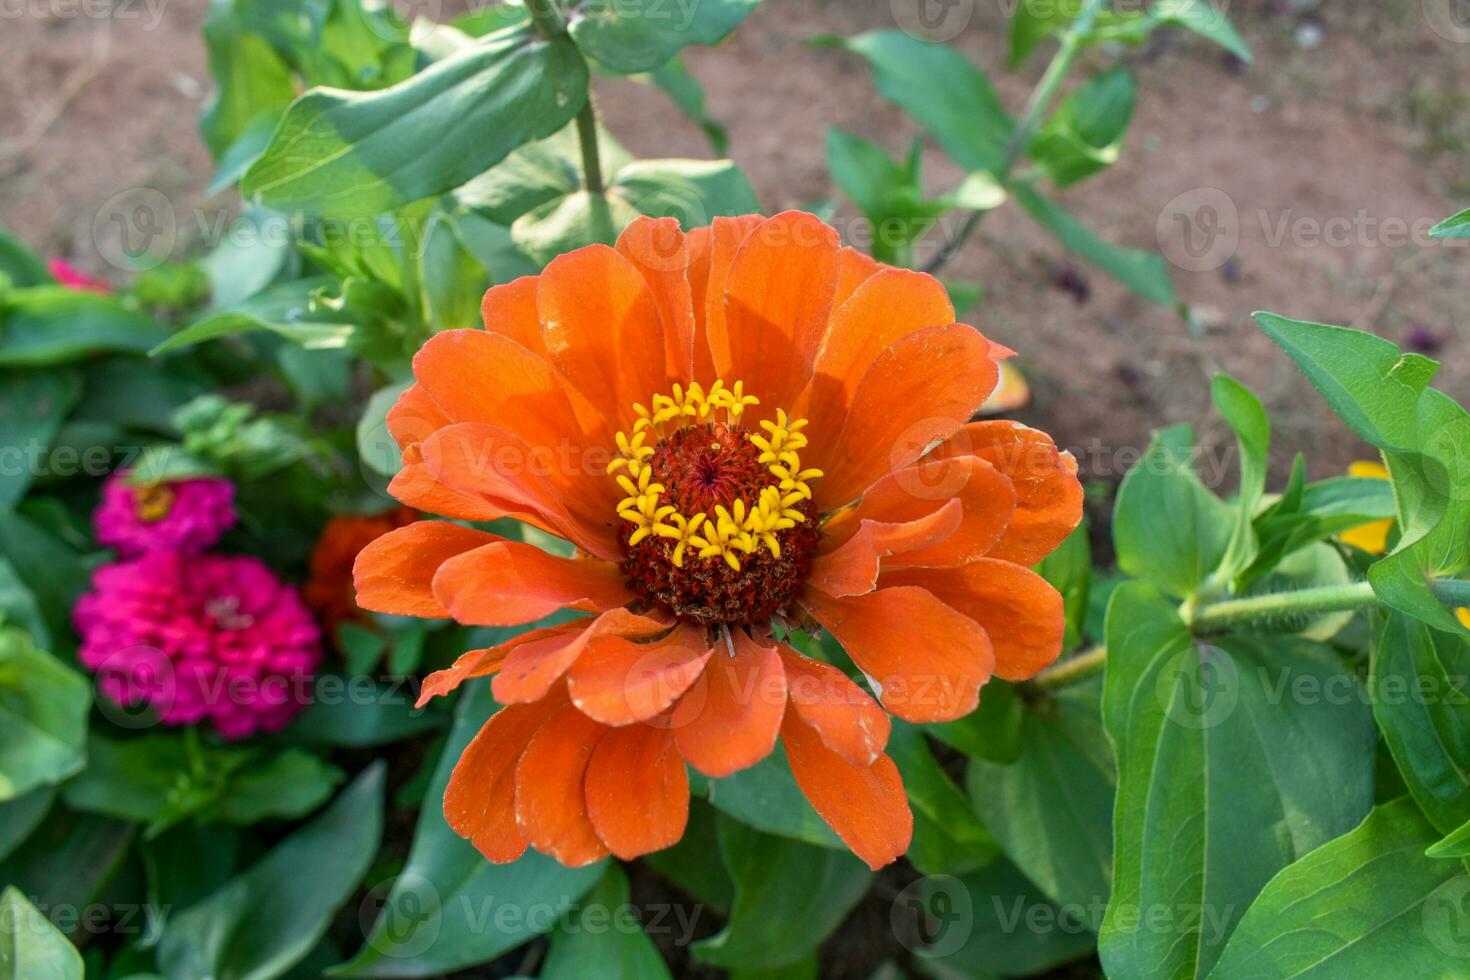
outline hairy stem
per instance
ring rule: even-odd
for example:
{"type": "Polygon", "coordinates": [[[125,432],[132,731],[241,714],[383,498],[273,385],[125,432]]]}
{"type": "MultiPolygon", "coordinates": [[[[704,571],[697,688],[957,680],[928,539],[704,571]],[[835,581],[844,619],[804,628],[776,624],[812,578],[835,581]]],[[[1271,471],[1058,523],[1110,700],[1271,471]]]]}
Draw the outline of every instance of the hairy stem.
{"type": "MultiPolygon", "coordinates": [[[[1082,40],[1090,33],[1104,0],[1088,0],[1078,17],[1060,39],[1060,45],[1039,82],[1029,96],[1020,118],[1004,146],[1001,161],[994,177],[1004,184],[1049,110],[1080,49],[1082,40]]],[[[956,237],[944,244],[938,254],[925,265],[922,271],[933,274],[950,261],[978,226],[986,211],[972,211],[956,237]]]]}
{"type": "MultiPolygon", "coordinates": [[[[599,155],[595,109],[589,89],[583,106],[576,117],[583,172],[583,186],[589,193],[602,195],[605,189],[599,155]]],[[[554,0],[527,0],[526,7],[533,23],[540,34],[549,40],[568,36],[566,20],[554,0]]]]}
{"type": "MultiPolygon", "coordinates": [[[[1204,602],[1184,614],[1192,631],[1201,634],[1227,626],[1277,619],[1286,616],[1306,616],[1361,609],[1376,604],[1377,598],[1369,582],[1360,582],[1345,585],[1317,587],[1243,598],[1204,602]]],[[[1105,663],[1106,647],[1098,646],[1058,663],[1039,674],[1027,683],[1031,688],[1043,691],[1052,690],[1080,682],[1101,672],[1105,663]]],[[[1444,579],[1431,582],[1430,587],[1441,602],[1450,607],[1470,607],[1470,580],[1444,579]]]]}

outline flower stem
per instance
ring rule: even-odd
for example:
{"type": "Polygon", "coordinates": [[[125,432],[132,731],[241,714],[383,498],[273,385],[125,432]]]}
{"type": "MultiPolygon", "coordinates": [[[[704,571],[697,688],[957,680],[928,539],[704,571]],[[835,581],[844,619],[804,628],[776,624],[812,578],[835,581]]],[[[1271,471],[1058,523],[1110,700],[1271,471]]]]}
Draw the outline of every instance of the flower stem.
{"type": "MultiPolygon", "coordinates": [[[[589,193],[600,195],[606,192],[600,163],[595,110],[589,88],[583,105],[576,117],[583,172],[583,186],[589,193]]],[[[533,23],[544,39],[551,40],[568,37],[567,24],[565,18],[554,0],[527,0],[526,7],[533,23]]]]}
{"type": "MultiPolygon", "coordinates": [[[[1087,0],[1077,18],[1060,38],[1060,45],[1040,80],[1029,96],[1021,116],[1004,146],[1000,163],[994,175],[999,182],[1005,183],[1044,118],[1071,68],[1084,38],[1090,33],[1103,4],[1103,0],[1087,0]]],[[[936,256],[921,270],[932,275],[949,261],[975,230],[986,212],[972,211],[956,237],[944,245],[936,256]]]]}
{"type": "MultiPolygon", "coordinates": [[[[1227,626],[1298,616],[1357,610],[1374,605],[1378,600],[1369,582],[1360,582],[1351,584],[1309,588],[1235,599],[1227,599],[1205,603],[1183,613],[1193,633],[1204,633],[1227,626]]],[[[1031,688],[1044,691],[1065,687],[1096,675],[1103,669],[1107,652],[1105,646],[1098,646],[1058,663],[1037,675],[1028,683],[1031,688]]],[[[1443,579],[1430,582],[1430,588],[1441,601],[1451,607],[1470,606],[1470,580],[1443,579]]]]}

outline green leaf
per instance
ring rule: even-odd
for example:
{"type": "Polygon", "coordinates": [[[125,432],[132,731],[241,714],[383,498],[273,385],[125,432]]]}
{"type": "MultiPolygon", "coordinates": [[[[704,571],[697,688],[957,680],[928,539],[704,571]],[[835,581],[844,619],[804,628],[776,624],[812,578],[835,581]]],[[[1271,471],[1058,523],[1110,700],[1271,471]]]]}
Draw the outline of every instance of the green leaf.
{"type": "Polygon", "coordinates": [[[1457,636],[1432,630],[1403,613],[1388,612],[1373,637],[1370,684],[1374,716],[1408,788],[1432,824],[1446,834],[1470,820],[1470,716],[1470,691],[1464,690],[1466,673],[1470,666],[1470,645],[1457,636]]]}
{"type": "Polygon", "coordinates": [[[657,948],[642,928],[635,908],[629,903],[630,890],[627,878],[619,866],[608,865],[601,879],[550,937],[550,947],[540,975],[541,980],[658,980],[671,977],[657,948]]]}
{"type": "Polygon", "coordinates": [[[914,817],[913,839],[906,858],[925,874],[959,874],[982,867],[995,859],[1001,853],[994,839],[977,817],[964,793],[957,787],[934,757],[925,740],[922,729],[896,719],[886,750],[899,768],[914,817]]]}
{"type": "Polygon", "coordinates": [[[564,252],[591,244],[614,244],[620,231],[637,216],[637,211],[617,195],[595,195],[583,190],[577,190],[563,197],[553,199],[516,219],[511,228],[511,236],[517,247],[539,265],[543,265],[564,252]]]}
{"type": "Polygon", "coordinates": [[[58,783],[83,768],[85,757],[86,721],[92,698],[91,687],[86,678],[47,653],[36,648],[27,634],[13,627],[0,629],[0,801],[16,799],[43,785],[58,783]]]}
{"type": "Polygon", "coordinates": [[[88,573],[76,551],[49,530],[16,512],[0,508],[0,554],[30,591],[52,637],[70,636],[71,611],[76,599],[87,585],[88,573]]]}
{"type": "Polygon", "coordinates": [[[149,838],[191,816],[237,824],[250,824],[269,818],[293,819],[303,817],[323,803],[342,780],[342,772],[311,753],[294,747],[264,756],[255,750],[230,747],[189,750],[186,736],[167,734],[144,735],[128,739],[112,739],[93,732],[88,741],[89,767],[63,787],[63,797],[69,807],[148,824],[149,838]]]}
{"type": "Polygon", "coordinates": [[[1063,650],[1072,650],[1081,643],[1089,602],[1092,572],[1089,523],[1085,518],[1058,547],[1034,567],[1063,597],[1066,622],[1066,630],[1063,642],[1063,650]]]}
{"type": "Polygon", "coordinates": [[[684,6],[661,0],[592,0],[580,8],[570,21],[569,30],[578,47],[587,55],[613,71],[626,74],[648,71],[665,64],[684,47],[690,45],[712,45],[721,41],[759,5],[760,0],[708,0],[684,6]]]}
{"type": "Polygon", "coordinates": [[[232,310],[261,291],[280,275],[292,251],[293,238],[287,216],[262,207],[249,207],[240,218],[226,229],[220,242],[198,262],[209,280],[212,309],[232,310]]]}
{"type": "Polygon", "coordinates": [[[20,453],[20,458],[0,469],[0,507],[13,507],[20,502],[33,480],[39,473],[47,450],[81,394],[80,378],[74,372],[66,370],[0,372],[0,444],[20,453]]]}
{"type": "Polygon", "coordinates": [[[1125,68],[1117,67],[1094,78],[1066,98],[1033,137],[1028,150],[1029,156],[1057,187],[1067,187],[1112,165],[1119,157],[1135,104],[1135,84],[1132,76],[1125,68]]]}
{"type": "Polygon", "coordinates": [[[707,779],[694,773],[690,787],[695,793],[703,792],[714,807],[743,823],[768,833],[830,848],[845,849],[845,845],[813,809],[797,785],[788,765],[783,746],[754,766],[719,779],[707,779]]]}
{"type": "Polygon", "coordinates": [[[29,249],[0,225],[0,288],[18,288],[43,285],[51,285],[56,282],[43,262],[29,249]]]}
{"type": "Polygon", "coordinates": [[[725,928],[718,934],[690,947],[695,959],[714,966],[747,970],[774,969],[795,963],[816,949],[867,891],[873,876],[866,866],[849,852],[806,844],[790,838],[764,834],[738,821],[723,818],[719,824],[720,854],[735,885],[735,896],[725,928]]]}
{"type": "Polygon", "coordinates": [[[291,70],[266,39],[243,30],[235,11],[235,3],[217,2],[210,5],[203,29],[204,42],[209,55],[209,68],[215,84],[214,90],[201,116],[201,126],[206,144],[217,160],[248,132],[252,124],[265,113],[284,108],[296,94],[291,70]]]}
{"type": "Polygon", "coordinates": [[[870,65],[878,91],[914,117],[964,170],[998,172],[1005,157],[1005,146],[1014,125],[987,78],[960,53],[944,45],[928,43],[900,31],[873,31],[847,39],[829,36],[813,39],[815,45],[841,48],[862,55],[870,65]]]}
{"type": "MultiPolygon", "coordinates": [[[[925,200],[919,172],[919,151],[922,145],[916,140],[905,162],[895,162],[881,146],[834,127],[827,131],[827,165],[834,182],[862,211],[871,228],[873,256],[881,261],[897,263],[912,243],[930,227],[935,219],[957,204],[947,200],[925,200]]],[[[989,175],[981,171],[977,181],[967,181],[956,194],[978,204],[987,204],[984,180],[1000,192],[1000,200],[1004,200],[1004,193],[989,175]]]]}
{"type": "Polygon", "coordinates": [[[83,980],[84,970],[81,955],[55,926],[31,904],[17,888],[10,886],[0,893],[0,980],[83,980]]]}
{"type": "Polygon", "coordinates": [[[689,818],[683,837],[672,847],[646,855],[641,859],[657,873],[673,882],[678,888],[708,906],[721,916],[727,916],[733,897],[733,886],[722,863],[709,858],[718,851],[718,813],[698,797],[691,799],[689,818]]]}
{"type": "Polygon", "coordinates": [[[1022,752],[1024,704],[1014,685],[999,679],[993,679],[981,690],[980,703],[976,710],[954,721],[928,724],[923,727],[931,735],[968,756],[999,762],[1013,762],[1022,752]]]}
{"type": "Polygon", "coordinates": [[[313,277],[281,283],[260,292],[233,309],[208,315],[184,328],[155,346],[149,353],[153,355],[232,335],[259,330],[267,330],[309,349],[331,349],[344,347],[355,333],[356,325],[337,311],[322,310],[314,301],[319,292],[336,284],[330,277],[313,277]]]}
{"type": "Polygon", "coordinates": [[[1192,431],[1187,427],[1174,427],[1157,432],[1142,460],[1125,476],[1118,493],[1114,513],[1114,535],[1119,567],[1129,575],[1148,580],[1170,594],[1182,598],[1192,595],[1219,565],[1226,552],[1235,520],[1230,507],[1207,489],[1194,473],[1192,431]]]}
{"type": "MultiPolygon", "coordinates": [[[[528,212],[582,188],[580,137],[575,123],[570,123],[551,136],[516,149],[500,163],[456,189],[452,195],[458,207],[471,209],[497,224],[508,225],[528,212]]],[[[629,153],[600,125],[597,130],[599,159],[607,174],[613,176],[632,160],[629,153]]]]}
{"type": "Polygon", "coordinates": [[[1154,303],[1172,306],[1176,301],[1173,284],[1163,259],[1154,252],[1115,247],[1099,238],[1075,217],[1030,187],[1018,184],[1012,187],[1013,194],[1022,207],[1043,227],[1053,234],[1066,249],[1097,266],[1137,294],[1154,303]]]}
{"type": "Polygon", "coordinates": [[[462,752],[495,708],[487,683],[471,687],[459,700],[455,724],[436,768],[425,806],[420,812],[407,862],[396,878],[376,885],[375,896],[386,887],[379,915],[361,949],[349,961],[330,970],[332,977],[406,977],[439,976],[489,961],[545,931],[595,883],[603,872],[603,863],[570,869],[533,851],[511,864],[492,864],[447,825],[440,804],[453,769],[462,752]]]}
{"type": "Polygon", "coordinates": [[[0,864],[0,881],[15,885],[44,908],[67,907],[81,908],[96,900],[127,860],[134,833],[133,825],[123,821],[70,811],[56,806],[25,842],[0,864]]]}
{"type": "MultiPolygon", "coordinates": [[[[920,900],[911,911],[924,917],[926,943],[914,951],[928,974],[938,977],[991,977],[1002,971],[1007,976],[1032,976],[1091,953],[1096,943],[1087,915],[1100,915],[1101,907],[1060,906],[1049,900],[1011,863],[1001,859],[983,869],[955,878],[940,875],[923,879],[920,900]]],[[[898,901],[914,902],[906,889],[898,901]]]]}
{"type": "Polygon", "coordinates": [[[1245,62],[1252,61],[1252,55],[1227,18],[1225,12],[1229,5],[1227,0],[1218,7],[1213,3],[1196,0],[1155,0],[1148,17],[1161,25],[1182,27],[1216,43],[1245,62]]]}
{"type": "Polygon", "coordinates": [[[0,803],[0,860],[4,859],[19,846],[46,817],[50,810],[56,794],[54,788],[48,786],[36,789],[23,796],[0,803]]]}
{"type": "Polygon", "coordinates": [[[318,677],[312,702],[292,723],[289,730],[290,737],[305,744],[354,748],[366,748],[384,745],[443,727],[445,716],[437,712],[415,709],[412,693],[406,686],[375,683],[368,677],[323,674],[318,677]]]}
{"type": "Polygon", "coordinates": [[[1012,14],[1010,41],[1009,67],[1013,70],[1019,67],[1044,39],[1058,34],[1077,17],[1082,7],[1081,2],[1059,2],[1055,0],[1021,0],[1012,14]]]}
{"type": "Polygon", "coordinates": [[[1331,650],[1288,637],[1222,637],[1212,645],[1195,641],[1170,601],[1146,583],[1133,582],[1116,590],[1108,612],[1103,717],[1118,763],[1113,892],[1100,936],[1100,955],[1107,973],[1120,976],[1201,977],[1208,973],[1244,910],[1278,870],[1356,825],[1372,806],[1375,732],[1364,697],[1331,650]],[[1166,922],[1148,917],[1161,908],[1170,911],[1166,922]]]}
{"type": "Polygon", "coordinates": [[[714,154],[720,158],[727,154],[728,134],[724,126],[708,114],[704,90],[697,79],[690,73],[680,57],[675,57],[648,74],[647,79],[664,91],[688,117],[700,125],[709,141],[714,154]]]}
{"type": "Polygon", "coordinates": [[[1008,857],[1052,900],[1073,908],[1101,908],[1109,894],[1113,859],[1111,831],[1115,776],[1099,716],[1099,684],[1086,684],[1063,689],[1055,697],[1026,708],[1020,734],[1021,751],[1013,763],[999,763],[972,758],[967,781],[971,802],[1008,857]]]}
{"type": "Polygon", "coordinates": [[[609,196],[620,197],[639,213],[653,217],[675,217],[685,228],[704,227],[716,216],[735,216],[760,212],[760,205],[743,171],[727,160],[705,161],[700,160],[658,159],[633,162],[619,170],[609,190],[609,196]]]}
{"type": "Polygon", "coordinates": [[[386,416],[412,382],[405,380],[378,390],[370,397],[356,426],[355,431],[359,459],[368,469],[383,476],[394,476],[402,466],[401,452],[386,425],[386,416]]]}
{"type": "Polygon", "coordinates": [[[1357,829],[1319,848],[1274,877],[1250,907],[1210,976],[1219,980],[1274,980],[1285,977],[1449,977],[1461,975],[1470,946],[1465,934],[1464,901],[1470,890],[1470,879],[1461,863],[1424,857],[1425,848],[1434,842],[1436,835],[1408,799],[1375,808],[1357,829]]]}
{"type": "Polygon", "coordinates": [[[1264,332],[1287,353],[1337,413],[1361,438],[1384,451],[1404,451],[1417,446],[1417,404],[1438,366],[1419,355],[1403,355],[1396,345],[1363,331],[1293,320],[1268,313],[1255,313],[1253,318],[1264,332]]]}
{"type": "Polygon", "coordinates": [[[1470,821],[1451,832],[1425,850],[1425,855],[1432,858],[1462,860],[1470,857],[1470,821]]]}
{"type": "Polygon", "coordinates": [[[1226,420],[1235,434],[1240,455],[1241,484],[1237,502],[1237,517],[1230,541],[1216,574],[1222,582],[1232,579],[1250,565],[1258,550],[1253,521],[1265,489],[1270,440],[1270,422],[1258,399],[1249,389],[1225,374],[1216,374],[1212,383],[1212,394],[1215,408],[1226,420]]]}
{"type": "Polygon", "coordinates": [[[270,147],[244,176],[242,192],[280,210],[346,218],[371,216],[450,190],[488,169],[521,144],[550,135],[572,118],[586,101],[587,66],[568,40],[541,40],[528,28],[507,28],[387,89],[369,94],[318,88],[298,98],[287,112],[270,147]]]}
{"type": "Polygon", "coordinates": [[[377,852],[383,824],[384,765],[380,762],[369,767],[318,816],[273,847],[264,857],[204,900],[170,917],[158,949],[158,963],[169,980],[186,980],[206,976],[227,980],[261,980],[282,975],[312,950],[325,933],[337,909],[351,896],[377,852]]]}
{"type": "Polygon", "coordinates": [[[0,367],[36,368],[57,365],[100,354],[119,352],[145,353],[167,337],[166,329],[148,317],[129,308],[116,299],[97,293],[71,290],[58,286],[40,286],[8,291],[0,305],[0,367]]]}
{"type": "Polygon", "coordinates": [[[1470,238],[1470,208],[1441,222],[1430,230],[1430,236],[1438,238],[1470,238]]]}

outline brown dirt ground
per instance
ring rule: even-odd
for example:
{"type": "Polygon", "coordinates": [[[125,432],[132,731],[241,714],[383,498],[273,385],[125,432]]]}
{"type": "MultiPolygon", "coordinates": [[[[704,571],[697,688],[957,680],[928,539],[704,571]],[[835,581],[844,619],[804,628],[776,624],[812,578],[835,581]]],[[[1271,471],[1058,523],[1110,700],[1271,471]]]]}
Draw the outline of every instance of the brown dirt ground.
{"type": "MultiPolygon", "coordinates": [[[[1115,480],[1152,428],[1171,422],[1197,422],[1212,445],[1229,441],[1209,410],[1208,379],[1217,369],[1234,373],[1261,393],[1277,423],[1279,473],[1296,449],[1309,449],[1313,476],[1330,475],[1363,451],[1247,318],[1252,309],[1369,328],[1402,343],[1415,334],[1443,342],[1444,385],[1461,400],[1470,394],[1470,366],[1461,355],[1470,339],[1461,301],[1470,275],[1470,251],[1392,239],[1383,222],[1426,222],[1456,212],[1470,196],[1470,44],[1453,44],[1433,32],[1419,2],[1235,0],[1229,12],[1257,56],[1247,68],[1195,37],[1169,31],[1143,49],[1090,52],[1083,68],[1125,57],[1139,76],[1139,106],[1121,163],[1061,198],[1107,238],[1133,247],[1159,248],[1158,217],[1169,200],[1197,188],[1220,188],[1238,209],[1239,247],[1226,267],[1197,272],[1174,268],[1177,289],[1204,330],[1192,334],[1176,313],[1136,299],[1096,270],[1074,264],[1014,206],[992,214],[947,271],[985,284],[989,294],[970,318],[986,332],[1021,351],[1036,399],[1020,416],[1074,448],[1092,476],[1115,480]],[[1342,242],[1325,243],[1308,236],[1331,220],[1359,223],[1342,242]],[[1297,40],[1303,28],[1321,33],[1316,47],[1297,40]],[[1277,236],[1283,221],[1305,235],[1277,236]]],[[[0,219],[36,247],[106,273],[92,238],[92,216],[121,189],[150,185],[168,195],[180,214],[232,204],[202,199],[210,167],[194,121],[209,85],[199,33],[205,0],[114,0],[110,19],[69,15],[64,0],[18,0],[0,12],[0,219]]],[[[892,27],[901,0],[769,0],[724,46],[690,51],[688,63],[707,88],[711,112],[729,127],[731,156],[746,169],[768,211],[830,197],[821,135],[830,124],[853,130],[899,152],[915,130],[902,113],[876,95],[866,69],[855,56],[803,46],[811,35],[892,27]]],[[[610,130],[640,156],[709,156],[702,133],[647,86],[604,79],[598,102],[610,130]]],[[[1037,55],[1019,74],[1005,71],[1007,3],[973,0],[970,24],[954,42],[990,74],[1008,105],[1019,106],[1046,59],[1037,55]]],[[[930,149],[926,176],[936,193],[961,176],[939,151],[930,149]]]]}

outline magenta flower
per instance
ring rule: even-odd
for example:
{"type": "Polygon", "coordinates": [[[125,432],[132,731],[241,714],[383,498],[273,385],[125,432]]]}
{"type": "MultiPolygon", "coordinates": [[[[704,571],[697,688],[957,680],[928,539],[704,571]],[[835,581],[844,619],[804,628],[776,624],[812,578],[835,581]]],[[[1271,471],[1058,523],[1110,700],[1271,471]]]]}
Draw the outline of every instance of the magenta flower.
{"type": "Polygon", "coordinates": [[[86,275],[64,259],[54,258],[47,262],[48,271],[61,285],[74,290],[110,293],[112,288],[108,282],[86,275]]]}
{"type": "Polygon", "coordinates": [[[117,551],[122,558],[130,558],[152,551],[173,551],[189,554],[201,552],[213,545],[236,521],[234,485],[225,479],[200,478],[138,486],[128,483],[126,472],[118,471],[108,480],[103,489],[101,503],[93,517],[98,542],[117,551]]]}
{"type": "Polygon", "coordinates": [[[231,740],[283,728],[308,700],[312,677],[321,659],[320,631],[295,590],[281,583],[261,561],[247,556],[191,555],[155,550],[135,559],[104,565],[94,574],[91,590],[75,605],[74,621],[81,638],[80,661],[97,674],[100,694],[120,706],[148,705],[164,725],[185,725],[210,720],[220,734],[231,740]]]}

